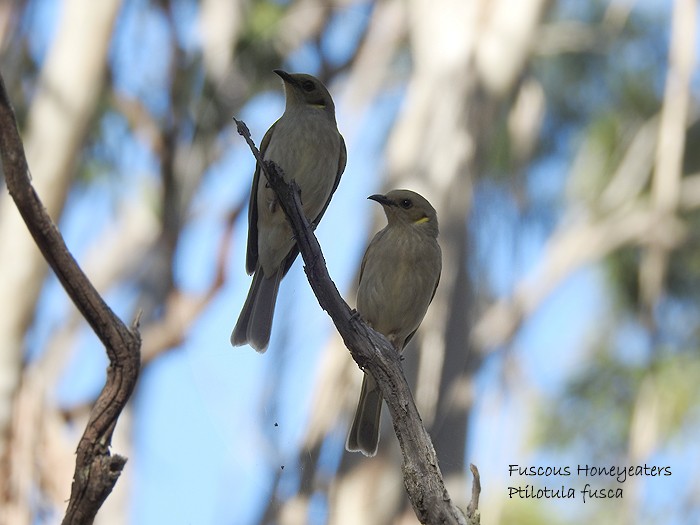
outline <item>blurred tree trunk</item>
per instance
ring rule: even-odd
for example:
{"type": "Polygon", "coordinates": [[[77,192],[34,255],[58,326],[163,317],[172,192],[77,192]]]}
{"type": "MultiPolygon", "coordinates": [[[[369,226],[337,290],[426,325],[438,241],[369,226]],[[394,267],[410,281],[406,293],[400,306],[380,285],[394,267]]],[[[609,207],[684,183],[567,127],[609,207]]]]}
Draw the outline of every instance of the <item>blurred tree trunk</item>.
{"type": "MultiPolygon", "coordinates": [[[[43,65],[39,85],[27,117],[24,145],[35,188],[55,221],[59,218],[74,174],[74,164],[82,145],[104,84],[108,48],[113,27],[121,2],[117,0],[94,2],[90,0],[67,0],[63,5],[56,35],[43,65]]],[[[0,521],[15,524],[28,523],[30,518],[24,512],[16,513],[20,509],[27,509],[25,495],[18,493],[16,473],[10,472],[8,459],[12,447],[9,429],[14,398],[21,377],[25,334],[31,322],[36,302],[44,280],[46,266],[7,194],[3,194],[0,206],[0,244],[3,248],[0,264],[0,296],[6,298],[0,319],[0,331],[3,335],[0,345],[0,459],[0,507],[7,518],[0,521]]]]}

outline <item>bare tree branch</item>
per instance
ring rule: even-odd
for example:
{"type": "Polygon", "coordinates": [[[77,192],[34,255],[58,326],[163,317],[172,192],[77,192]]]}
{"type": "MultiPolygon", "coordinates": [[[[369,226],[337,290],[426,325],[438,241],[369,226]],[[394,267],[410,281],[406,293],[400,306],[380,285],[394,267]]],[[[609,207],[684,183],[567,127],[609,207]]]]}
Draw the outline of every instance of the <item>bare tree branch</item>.
{"type": "MultiPolygon", "coordinates": [[[[38,72],[24,124],[24,150],[36,176],[34,183],[50,216],[57,220],[60,216],[75,172],[74,167],[94,116],[99,107],[99,99],[103,90],[111,35],[122,1],[67,0],[60,3],[60,13],[55,33],[38,72]]],[[[10,452],[7,442],[13,399],[18,389],[22,370],[24,339],[33,316],[47,270],[45,262],[24,227],[20,216],[6,195],[0,194],[0,241],[4,257],[0,257],[0,297],[12,297],[12,302],[0,303],[0,443],[0,522],[8,504],[25,505],[24,501],[13,502],[6,499],[10,494],[5,488],[5,481],[13,475],[5,469],[10,452]]],[[[16,86],[21,86],[25,61],[24,38],[20,33],[9,45],[18,58],[3,55],[3,70],[6,78],[16,86]]],[[[16,11],[16,21],[10,25],[20,27],[19,17],[28,14],[26,10],[16,11]]],[[[9,2],[18,6],[22,2],[9,2]]]]}
{"type": "Polygon", "coordinates": [[[63,524],[91,524],[98,510],[113,488],[126,461],[124,457],[110,454],[109,448],[114,427],[135,386],[138,377],[140,358],[140,336],[136,327],[131,329],[124,325],[104,301],[82,271],[68,250],[60,233],[52,221],[31,184],[27,162],[14,115],[5,87],[4,80],[0,74],[0,153],[8,190],[37,245],[71,299],[105,346],[110,362],[105,386],[97,399],[85,431],[77,447],[76,467],[67,511],[63,524]]]}
{"type": "Polygon", "coordinates": [[[433,445],[420,417],[402,369],[400,357],[385,337],[372,329],[343,300],[328,273],[320,246],[302,210],[299,189],[295,182],[287,185],[275,164],[264,160],[250,137],[250,133],[245,123],[235,119],[238,133],[244,137],[272,188],[275,192],[294,232],[297,245],[305,263],[304,270],[320,305],[330,316],[354,359],[361,368],[371,373],[377,382],[388,406],[396,434],[402,451],[404,484],[416,515],[422,523],[435,524],[466,524],[465,516],[452,502],[444,483],[433,445]]]}

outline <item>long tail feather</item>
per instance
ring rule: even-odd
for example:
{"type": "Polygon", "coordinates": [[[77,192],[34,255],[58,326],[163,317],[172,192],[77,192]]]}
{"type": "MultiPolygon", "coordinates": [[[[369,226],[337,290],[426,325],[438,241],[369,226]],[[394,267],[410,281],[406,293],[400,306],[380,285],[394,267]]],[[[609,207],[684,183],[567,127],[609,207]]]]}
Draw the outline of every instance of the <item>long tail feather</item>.
{"type": "Polygon", "coordinates": [[[260,267],[254,275],[249,292],[238,320],[231,335],[231,345],[238,346],[248,344],[261,353],[265,352],[269,343],[276,300],[282,275],[281,271],[269,278],[265,277],[260,267]]]}
{"type": "Polygon", "coordinates": [[[347,440],[346,447],[347,451],[360,451],[365,455],[370,457],[375,455],[377,451],[379,439],[380,419],[383,398],[374,380],[371,375],[365,373],[363,380],[359,402],[347,440]]]}

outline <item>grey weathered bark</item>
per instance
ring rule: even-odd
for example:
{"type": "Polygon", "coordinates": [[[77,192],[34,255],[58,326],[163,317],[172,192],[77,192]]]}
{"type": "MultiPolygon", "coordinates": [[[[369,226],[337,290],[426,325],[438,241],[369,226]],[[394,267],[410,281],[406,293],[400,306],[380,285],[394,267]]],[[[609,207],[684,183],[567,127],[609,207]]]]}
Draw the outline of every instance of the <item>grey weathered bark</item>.
{"type": "MultiPolygon", "coordinates": [[[[103,84],[107,55],[112,29],[121,1],[68,0],[64,4],[56,36],[42,69],[39,86],[28,114],[24,142],[36,189],[42,195],[47,211],[55,220],[60,216],[68,189],[73,178],[73,164],[82,145],[103,84]]],[[[21,372],[25,332],[32,318],[36,301],[46,273],[46,265],[7,195],[0,195],[0,244],[3,248],[0,260],[0,296],[12,299],[4,302],[0,315],[0,333],[4,334],[0,342],[0,499],[9,495],[4,484],[9,478],[6,461],[2,460],[8,452],[8,433],[13,401],[21,372]]],[[[10,503],[2,501],[1,508],[10,503]]]]}
{"type": "MultiPolygon", "coordinates": [[[[299,190],[295,183],[288,185],[272,163],[266,163],[255,147],[245,124],[237,121],[239,133],[246,139],[270,185],[274,190],[290,222],[309,282],[321,306],[329,315],[358,365],[373,375],[387,403],[397,437],[401,446],[403,483],[414,510],[421,523],[432,524],[442,523],[467,524],[465,516],[452,502],[444,484],[433,446],[419,415],[401,367],[401,359],[386,338],[368,327],[355,312],[350,309],[338,292],[328,273],[320,247],[302,210],[299,190]]],[[[477,524],[476,506],[477,494],[472,511],[472,516],[477,524]]],[[[476,480],[479,475],[474,468],[476,480]]]]}

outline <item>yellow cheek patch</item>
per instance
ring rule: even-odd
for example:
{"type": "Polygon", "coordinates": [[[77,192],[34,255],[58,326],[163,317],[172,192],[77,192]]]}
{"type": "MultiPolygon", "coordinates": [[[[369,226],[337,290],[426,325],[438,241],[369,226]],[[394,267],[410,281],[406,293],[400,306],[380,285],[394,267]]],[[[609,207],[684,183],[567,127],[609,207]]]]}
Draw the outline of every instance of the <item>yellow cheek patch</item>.
{"type": "Polygon", "coordinates": [[[414,222],[414,224],[422,224],[429,221],[429,217],[425,216],[421,218],[414,222]]]}

